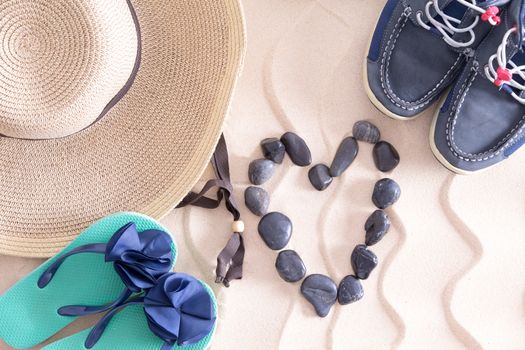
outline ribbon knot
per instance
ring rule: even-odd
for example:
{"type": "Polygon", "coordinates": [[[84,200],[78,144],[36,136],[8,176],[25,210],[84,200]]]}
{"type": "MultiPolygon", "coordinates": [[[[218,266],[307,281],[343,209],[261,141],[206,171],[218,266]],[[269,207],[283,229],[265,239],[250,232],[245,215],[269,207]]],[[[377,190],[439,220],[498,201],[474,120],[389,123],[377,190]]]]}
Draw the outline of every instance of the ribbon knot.
{"type": "Polygon", "coordinates": [[[166,344],[172,346],[176,344],[180,346],[194,344],[209,334],[212,330],[216,319],[215,310],[210,295],[202,284],[194,277],[181,273],[171,273],[162,277],[154,287],[148,291],[144,299],[144,309],[151,331],[166,342],[166,344]]]}
{"type": "Polygon", "coordinates": [[[491,25],[496,26],[500,24],[502,19],[498,16],[497,16],[499,12],[499,8],[495,6],[491,6],[481,15],[481,19],[486,22],[488,21],[491,25]]]}
{"type": "MultiPolygon", "coordinates": [[[[234,222],[240,221],[241,214],[234,198],[233,189],[230,177],[228,154],[226,143],[223,135],[221,135],[215,151],[211,161],[215,171],[217,179],[209,180],[199,193],[191,192],[185,197],[177,207],[178,208],[191,205],[209,209],[217,208],[224,199],[227,210],[232,214],[234,222]],[[206,193],[217,187],[217,199],[206,197],[206,193]]],[[[240,232],[234,231],[226,245],[217,257],[216,282],[228,287],[233,279],[242,279],[245,248],[243,238],[240,232]]]]}
{"type": "Polygon", "coordinates": [[[116,232],[108,242],[105,253],[105,262],[113,262],[115,270],[120,277],[127,288],[134,292],[153,287],[161,276],[170,271],[173,262],[172,251],[173,242],[170,236],[166,232],[158,230],[148,230],[138,234],[135,224],[129,223],[116,232]]]}

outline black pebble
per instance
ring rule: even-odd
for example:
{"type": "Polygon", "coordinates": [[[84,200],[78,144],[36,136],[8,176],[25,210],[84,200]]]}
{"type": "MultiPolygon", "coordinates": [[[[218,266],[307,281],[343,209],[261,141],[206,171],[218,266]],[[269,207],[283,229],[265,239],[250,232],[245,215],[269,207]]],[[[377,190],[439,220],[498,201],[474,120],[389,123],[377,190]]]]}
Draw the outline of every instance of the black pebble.
{"type": "Polygon", "coordinates": [[[338,291],[336,283],[327,276],[319,274],[313,274],[306,277],[301,286],[301,292],[306,299],[313,305],[318,316],[323,317],[327,316],[337,299],[338,291]]]}
{"type": "Polygon", "coordinates": [[[372,246],[381,240],[385,236],[389,229],[391,224],[390,220],[387,214],[382,210],[375,210],[369,217],[366,222],[364,227],[366,232],[365,244],[368,246],[372,246]]]}
{"type": "Polygon", "coordinates": [[[248,173],[250,182],[255,185],[260,185],[264,183],[269,180],[273,176],[275,164],[271,161],[266,159],[259,159],[252,161],[249,165],[248,173]]]}
{"type": "Polygon", "coordinates": [[[326,165],[322,164],[318,164],[309,170],[308,175],[310,181],[314,188],[318,190],[318,191],[322,191],[326,189],[332,182],[332,177],[330,176],[329,169],[326,165]]]}
{"type": "Polygon", "coordinates": [[[291,220],[284,214],[277,212],[271,212],[262,217],[258,226],[258,231],[261,237],[268,247],[273,250],[279,250],[285,247],[290,240],[293,228],[291,220]]]}
{"type": "Polygon", "coordinates": [[[359,279],[352,275],[344,277],[340,284],[338,290],[338,300],[339,304],[344,305],[352,303],[357,301],[361,299],[364,295],[364,291],[359,279]]]}
{"type": "Polygon", "coordinates": [[[353,129],[353,135],[357,140],[367,142],[373,144],[377,143],[380,139],[381,135],[379,129],[373,124],[367,121],[359,121],[354,124],[353,129]]]}
{"type": "Polygon", "coordinates": [[[393,179],[385,178],[378,181],[375,185],[373,193],[372,198],[373,203],[380,209],[384,209],[394,204],[400,198],[401,192],[400,186],[393,179]]]}
{"type": "Polygon", "coordinates": [[[396,149],[389,143],[385,141],[381,141],[376,143],[373,149],[373,156],[374,162],[378,170],[384,172],[388,172],[392,170],[397,167],[400,161],[400,156],[396,149]]]}
{"type": "Polygon", "coordinates": [[[293,163],[299,166],[309,166],[312,162],[312,158],[310,150],[304,140],[296,134],[292,132],[286,132],[281,138],[282,143],[285,145],[286,151],[293,163]]]}
{"type": "Polygon", "coordinates": [[[330,169],[330,175],[333,177],[337,177],[341,175],[353,162],[358,154],[359,148],[357,141],[354,137],[346,137],[341,143],[332,162],[330,169]]]}
{"type": "Polygon", "coordinates": [[[244,194],[245,196],[245,204],[250,211],[254,214],[258,216],[262,216],[266,214],[269,205],[270,199],[268,192],[262,188],[258,187],[251,186],[246,189],[244,194]]]}
{"type": "Polygon", "coordinates": [[[267,138],[262,141],[260,145],[265,158],[274,162],[278,164],[282,164],[286,152],[284,144],[277,138],[267,138]]]}
{"type": "Polygon", "coordinates": [[[306,274],[306,268],[304,263],[300,256],[293,250],[284,250],[279,253],[276,261],[275,266],[279,274],[282,279],[288,282],[296,282],[301,280],[306,274]]]}
{"type": "Polygon", "coordinates": [[[362,279],[367,279],[378,263],[377,256],[371,251],[367,249],[367,246],[363,245],[357,245],[354,249],[351,255],[351,264],[355,274],[357,278],[362,279]]]}

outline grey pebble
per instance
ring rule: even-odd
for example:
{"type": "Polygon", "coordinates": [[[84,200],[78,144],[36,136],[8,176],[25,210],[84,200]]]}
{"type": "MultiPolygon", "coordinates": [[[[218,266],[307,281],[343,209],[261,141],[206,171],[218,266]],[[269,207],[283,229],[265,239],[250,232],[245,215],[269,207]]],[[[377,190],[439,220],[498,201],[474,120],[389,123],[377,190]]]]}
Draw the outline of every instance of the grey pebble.
{"type": "Polygon", "coordinates": [[[364,295],[364,291],[360,281],[354,275],[349,275],[344,278],[340,283],[338,290],[338,300],[340,305],[346,305],[357,301],[361,299],[364,295]]]}
{"type": "Polygon", "coordinates": [[[275,266],[280,276],[284,281],[289,282],[296,282],[301,280],[306,274],[306,268],[304,263],[300,256],[293,250],[284,250],[279,253],[276,260],[275,266]]]}
{"type": "Polygon", "coordinates": [[[354,249],[351,255],[351,264],[354,271],[356,277],[363,280],[368,278],[371,273],[378,264],[378,260],[376,255],[372,251],[368,250],[366,245],[357,245],[354,249]]]}
{"type": "Polygon", "coordinates": [[[274,163],[281,164],[284,158],[286,150],[284,144],[277,138],[268,138],[261,141],[261,147],[263,154],[265,158],[274,162],[274,163]]]}
{"type": "Polygon", "coordinates": [[[249,168],[248,173],[250,182],[255,185],[260,185],[266,182],[273,176],[275,164],[271,161],[266,159],[258,159],[253,161],[249,164],[249,168]]]}
{"type": "Polygon", "coordinates": [[[376,143],[373,149],[373,156],[374,162],[378,170],[384,172],[388,172],[392,170],[397,167],[400,161],[400,157],[399,154],[393,145],[385,141],[381,141],[376,143]]]}
{"type": "Polygon", "coordinates": [[[262,217],[258,226],[258,231],[261,237],[268,247],[273,250],[280,250],[286,246],[291,238],[293,227],[291,220],[284,214],[277,212],[271,212],[262,217]]]}
{"type": "Polygon", "coordinates": [[[373,203],[380,209],[384,209],[394,204],[400,198],[401,192],[400,186],[393,179],[385,178],[380,180],[375,184],[373,192],[372,199],[373,203]]]}
{"type": "Polygon", "coordinates": [[[391,224],[390,220],[387,214],[382,210],[375,210],[369,217],[365,223],[365,227],[366,234],[365,243],[367,246],[371,246],[375,244],[381,240],[385,236],[389,229],[391,224]]]}
{"type": "Polygon", "coordinates": [[[303,139],[296,134],[292,132],[286,132],[281,138],[282,143],[285,145],[286,151],[293,163],[299,166],[307,166],[311,164],[312,160],[311,152],[306,143],[303,139]]]}
{"type": "Polygon", "coordinates": [[[245,200],[245,204],[250,211],[254,214],[258,216],[262,216],[266,214],[269,206],[270,197],[267,191],[259,187],[251,186],[246,189],[244,194],[245,200]]]}
{"type": "Polygon", "coordinates": [[[337,177],[341,175],[353,162],[358,154],[359,148],[357,141],[354,137],[346,137],[341,143],[337,151],[333,161],[330,168],[330,175],[333,177],[337,177]]]}
{"type": "Polygon", "coordinates": [[[301,292],[306,299],[313,305],[318,316],[322,317],[326,317],[337,300],[338,290],[335,282],[327,276],[319,274],[313,274],[306,277],[301,286],[301,292]]]}
{"type": "Polygon", "coordinates": [[[373,144],[377,143],[381,137],[379,129],[373,124],[367,121],[359,121],[354,124],[353,129],[353,135],[357,140],[367,142],[373,144]]]}
{"type": "Polygon", "coordinates": [[[318,190],[318,191],[322,191],[326,189],[332,182],[332,178],[330,174],[329,168],[323,164],[318,164],[313,167],[309,170],[308,175],[310,181],[314,188],[318,190]]]}

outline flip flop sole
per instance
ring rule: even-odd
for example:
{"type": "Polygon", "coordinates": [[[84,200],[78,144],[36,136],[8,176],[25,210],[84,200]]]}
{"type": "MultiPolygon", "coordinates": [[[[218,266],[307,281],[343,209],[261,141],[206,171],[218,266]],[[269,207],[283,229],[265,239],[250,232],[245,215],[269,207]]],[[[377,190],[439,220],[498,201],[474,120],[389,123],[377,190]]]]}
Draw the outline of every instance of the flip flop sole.
{"type": "MultiPolygon", "coordinates": [[[[118,229],[127,223],[134,222],[139,232],[152,229],[170,232],[156,221],[146,216],[135,213],[118,213],[106,217],[96,222],[84,231],[68,246],[58,254],[43,264],[2,295],[0,299],[0,338],[9,345],[15,348],[28,348],[39,344],[65,327],[77,318],[58,315],[57,310],[61,307],[67,305],[103,305],[116,299],[124,288],[124,284],[113,268],[113,264],[105,263],[103,255],[89,253],[73,255],[64,262],[49,285],[42,289],[37,286],[38,279],[48,266],[61,255],[79,246],[87,244],[107,242],[118,229]]],[[[177,257],[175,242],[172,246],[174,264],[177,257]]]]}
{"type": "MultiPolygon", "coordinates": [[[[142,305],[134,305],[128,307],[119,313],[111,320],[103,334],[92,350],[157,350],[161,349],[163,345],[163,341],[152,333],[149,329],[142,305]]],[[[50,344],[41,350],[60,350],[83,349],[85,341],[91,329],[84,331],[50,344]]],[[[196,344],[183,346],[174,346],[172,350],[203,350],[208,349],[214,335],[217,325],[217,317],[213,330],[196,344]]],[[[217,302],[213,292],[209,286],[202,282],[204,286],[212,298],[214,307],[217,313],[217,302]]]]}

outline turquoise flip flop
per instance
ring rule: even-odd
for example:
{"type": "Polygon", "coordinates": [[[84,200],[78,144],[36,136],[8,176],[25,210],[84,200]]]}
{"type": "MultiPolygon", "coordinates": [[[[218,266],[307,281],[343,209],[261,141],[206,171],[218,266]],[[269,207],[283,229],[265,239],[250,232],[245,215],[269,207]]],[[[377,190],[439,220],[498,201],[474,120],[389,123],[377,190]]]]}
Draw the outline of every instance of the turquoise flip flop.
{"type": "Polygon", "coordinates": [[[148,300],[148,293],[143,300],[130,302],[122,305],[119,309],[109,313],[96,325],[92,328],[55,342],[43,348],[43,350],[69,350],[73,349],[114,350],[166,350],[170,349],[201,350],[208,349],[216,329],[217,302],[210,287],[190,276],[178,273],[174,273],[164,276],[176,285],[167,286],[166,279],[160,281],[157,291],[172,293],[167,303],[159,303],[158,295],[154,298],[154,302],[148,300]],[[190,298],[180,297],[173,294],[183,294],[187,289],[191,289],[190,298]],[[184,324],[198,322],[197,326],[184,324]],[[151,316],[157,312],[156,317],[151,316]],[[195,294],[195,289],[200,291],[195,294]],[[164,319],[165,323],[161,324],[164,319]]]}
{"type": "MultiPolygon", "coordinates": [[[[101,219],[85,230],[69,246],[28,275],[0,297],[0,339],[14,348],[29,348],[42,342],[69,324],[81,315],[106,311],[119,306],[130,296],[138,292],[140,288],[155,283],[154,279],[171,270],[177,256],[176,247],[164,227],[154,220],[144,215],[133,213],[119,213],[101,219]],[[124,251],[125,247],[119,238],[133,244],[144,243],[143,251],[124,251]],[[159,256],[147,256],[148,250],[156,250],[159,256]],[[137,262],[142,268],[137,268],[137,262]]],[[[76,346],[67,349],[78,349],[84,347],[76,346]]],[[[136,336],[130,332],[127,337],[136,336]]],[[[118,315],[120,320],[125,315],[118,315]]]]}

